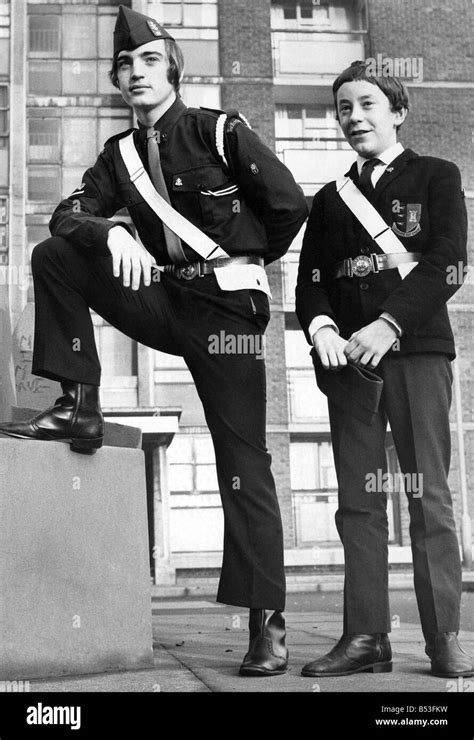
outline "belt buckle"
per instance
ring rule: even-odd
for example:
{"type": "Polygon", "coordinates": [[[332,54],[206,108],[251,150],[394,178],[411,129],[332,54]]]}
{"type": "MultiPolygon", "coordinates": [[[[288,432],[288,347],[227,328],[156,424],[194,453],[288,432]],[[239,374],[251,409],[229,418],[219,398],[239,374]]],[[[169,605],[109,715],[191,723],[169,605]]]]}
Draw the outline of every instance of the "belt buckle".
{"type": "Polygon", "coordinates": [[[370,273],[374,271],[373,262],[372,258],[367,255],[359,255],[351,260],[352,276],[359,277],[365,277],[370,273]]]}
{"type": "Polygon", "coordinates": [[[190,264],[180,268],[179,271],[180,272],[179,277],[185,280],[192,280],[197,276],[198,272],[198,266],[194,264],[190,264]]]}

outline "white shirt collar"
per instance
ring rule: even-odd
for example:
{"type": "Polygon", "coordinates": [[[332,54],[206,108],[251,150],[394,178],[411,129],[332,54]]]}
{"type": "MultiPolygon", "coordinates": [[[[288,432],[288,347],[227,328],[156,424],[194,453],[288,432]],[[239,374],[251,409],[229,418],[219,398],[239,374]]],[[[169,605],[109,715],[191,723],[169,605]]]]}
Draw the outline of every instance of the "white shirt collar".
{"type": "MultiPolygon", "coordinates": [[[[384,167],[384,169],[392,163],[404,150],[404,148],[400,141],[396,143],[377,156],[381,163],[384,167]]],[[[359,176],[363,165],[369,158],[365,158],[358,154],[357,161],[357,165],[359,176]]],[[[377,165],[378,168],[381,165],[377,165]]]]}

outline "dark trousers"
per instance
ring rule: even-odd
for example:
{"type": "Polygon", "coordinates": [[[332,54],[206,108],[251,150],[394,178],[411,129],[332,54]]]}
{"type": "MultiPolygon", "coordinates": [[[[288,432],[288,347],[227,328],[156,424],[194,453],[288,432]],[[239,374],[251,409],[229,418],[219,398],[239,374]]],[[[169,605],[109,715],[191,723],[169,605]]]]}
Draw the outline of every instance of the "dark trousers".
{"type": "Polygon", "coordinates": [[[336,515],[336,523],[345,554],[344,632],[348,634],[389,632],[390,628],[388,589],[388,525],[386,511],[388,479],[382,477],[387,471],[384,443],[388,419],[404,479],[411,490],[407,490],[415,589],[423,634],[459,630],[461,586],[461,565],[450,491],[447,482],[450,460],[450,438],[449,417],[452,377],[450,363],[446,356],[437,353],[384,358],[378,371],[385,381],[379,412],[372,426],[367,426],[330,404],[330,420],[339,491],[339,506],[336,515]]]}
{"type": "Polygon", "coordinates": [[[217,600],[230,605],[283,610],[285,603],[285,581],[283,565],[283,538],[280,512],[265,439],[266,415],[266,387],[265,364],[261,351],[261,340],[269,318],[268,297],[255,290],[221,291],[213,274],[189,281],[163,276],[161,280],[136,291],[123,287],[122,279],[113,277],[111,257],[87,258],[65,240],[54,236],[39,245],[33,251],[32,264],[35,292],[35,333],[33,374],[58,380],[65,379],[88,384],[100,384],[100,371],[89,307],[126,335],[149,347],[183,357],[194,379],[213,441],[225,523],[223,562],[217,600]]]}

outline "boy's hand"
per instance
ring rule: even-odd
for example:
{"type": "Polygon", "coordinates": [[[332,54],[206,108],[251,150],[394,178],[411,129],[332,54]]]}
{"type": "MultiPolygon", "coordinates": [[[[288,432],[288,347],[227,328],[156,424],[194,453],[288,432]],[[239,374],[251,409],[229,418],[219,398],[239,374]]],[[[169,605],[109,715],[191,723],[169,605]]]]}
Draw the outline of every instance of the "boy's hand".
{"type": "Polygon", "coordinates": [[[345,353],[349,362],[373,368],[377,367],[380,361],[394,343],[397,337],[397,332],[390,324],[383,319],[377,319],[377,320],[357,331],[350,338],[345,349],[345,353]]]}
{"type": "Polygon", "coordinates": [[[347,344],[347,340],[341,338],[337,332],[330,326],[323,326],[313,336],[313,343],[324,368],[328,370],[337,370],[347,365],[347,359],[345,353],[345,348],[347,344]]]}
{"type": "Polygon", "coordinates": [[[134,239],[126,229],[120,226],[115,226],[109,230],[108,235],[107,246],[112,255],[113,263],[113,273],[115,277],[119,277],[122,270],[123,286],[130,287],[130,275],[131,277],[131,286],[132,290],[138,290],[140,285],[140,278],[143,273],[143,281],[145,286],[149,286],[151,282],[151,268],[155,263],[151,254],[140,244],[134,239]]]}

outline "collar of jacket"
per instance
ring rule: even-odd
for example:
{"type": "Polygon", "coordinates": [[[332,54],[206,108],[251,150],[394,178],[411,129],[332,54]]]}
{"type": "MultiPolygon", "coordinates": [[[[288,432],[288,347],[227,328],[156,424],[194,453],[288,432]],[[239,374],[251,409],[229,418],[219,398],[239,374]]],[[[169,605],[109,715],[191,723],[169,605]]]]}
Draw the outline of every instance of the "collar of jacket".
{"type": "MultiPolygon", "coordinates": [[[[155,129],[160,131],[161,135],[168,132],[172,128],[179,118],[187,109],[187,107],[184,103],[181,98],[177,97],[176,99],[170,107],[158,120],[154,125],[155,129]]],[[[138,121],[138,128],[140,132],[140,140],[143,136],[143,142],[146,138],[146,132],[149,127],[146,126],[138,121]]]]}
{"type": "MultiPolygon", "coordinates": [[[[410,149],[406,149],[390,163],[376,184],[375,189],[376,191],[381,186],[389,179],[398,175],[410,160],[411,160],[419,156],[412,150],[410,149]]],[[[349,171],[345,173],[344,177],[350,177],[357,185],[358,177],[357,161],[355,161],[350,168],[349,171]]]]}

